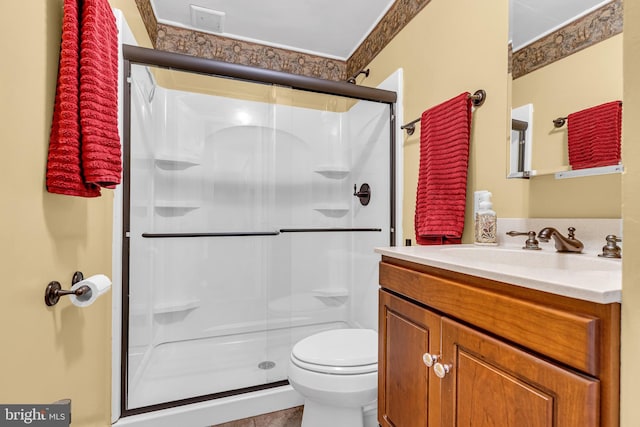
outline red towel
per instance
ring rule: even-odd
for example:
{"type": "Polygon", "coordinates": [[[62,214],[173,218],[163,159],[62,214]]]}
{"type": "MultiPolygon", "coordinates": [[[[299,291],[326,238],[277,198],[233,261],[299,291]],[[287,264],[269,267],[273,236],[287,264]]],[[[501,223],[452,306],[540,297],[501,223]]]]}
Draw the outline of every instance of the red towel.
{"type": "Polygon", "coordinates": [[[82,161],[85,181],[106,188],[111,188],[120,183],[122,169],[120,140],[118,129],[118,35],[116,21],[108,0],[84,0],[81,29],[80,60],[80,119],[82,138],[82,161]]]}
{"type": "Polygon", "coordinates": [[[615,165],[619,164],[621,160],[622,101],[613,101],[570,114],[567,117],[569,162],[573,170],[593,167],[615,165]]]}
{"type": "Polygon", "coordinates": [[[460,243],[464,227],[471,116],[471,103],[469,93],[465,92],[447,101],[424,112],[421,117],[420,158],[415,217],[415,231],[417,243],[427,245],[460,243]]]}
{"type": "Polygon", "coordinates": [[[79,16],[77,0],[65,0],[63,8],[62,39],[53,118],[50,136],[46,179],[47,191],[54,193],[90,197],[100,196],[100,188],[90,185],[85,185],[82,175],[80,148],[79,93],[79,16]]]}
{"type": "Polygon", "coordinates": [[[117,95],[118,57],[117,28],[114,16],[107,0],[64,0],[62,37],[56,94],[49,145],[46,180],[47,190],[52,193],[89,197],[100,196],[100,186],[111,188],[120,182],[122,166],[120,141],[118,131],[118,99],[117,95]],[[78,4],[83,4],[81,15],[78,4]]]}

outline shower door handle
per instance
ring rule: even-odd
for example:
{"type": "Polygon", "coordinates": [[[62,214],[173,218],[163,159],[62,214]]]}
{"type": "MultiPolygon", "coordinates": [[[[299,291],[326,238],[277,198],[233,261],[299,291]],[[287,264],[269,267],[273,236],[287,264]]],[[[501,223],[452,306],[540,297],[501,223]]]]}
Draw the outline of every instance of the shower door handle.
{"type": "Polygon", "coordinates": [[[228,232],[213,232],[191,233],[142,233],[142,238],[175,238],[206,237],[232,237],[255,236],[272,236],[279,235],[280,231],[232,231],[228,232]]]}

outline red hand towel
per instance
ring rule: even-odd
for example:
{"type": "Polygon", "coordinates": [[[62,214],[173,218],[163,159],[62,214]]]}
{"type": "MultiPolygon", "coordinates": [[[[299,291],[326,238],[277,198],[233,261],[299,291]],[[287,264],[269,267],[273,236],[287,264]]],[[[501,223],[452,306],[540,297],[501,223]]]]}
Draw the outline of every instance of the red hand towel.
{"type": "Polygon", "coordinates": [[[117,30],[115,19],[107,0],[85,0],[81,17],[78,0],[64,0],[63,13],[62,38],[55,102],[50,136],[46,178],[47,190],[52,193],[89,197],[100,197],[100,186],[111,187],[120,182],[121,169],[120,144],[117,125],[118,114],[117,105],[117,72],[118,61],[117,30]]]}
{"type": "Polygon", "coordinates": [[[621,141],[622,101],[613,101],[570,114],[567,117],[569,162],[573,170],[593,167],[615,165],[619,164],[621,159],[621,141]]]}
{"type": "Polygon", "coordinates": [[[471,116],[471,103],[469,93],[465,92],[447,101],[424,112],[421,117],[420,156],[415,218],[415,231],[417,243],[427,245],[460,243],[464,225],[471,116]]]}
{"type": "Polygon", "coordinates": [[[111,188],[120,183],[122,169],[121,156],[121,149],[118,126],[118,37],[116,21],[108,0],[84,0],[81,24],[80,65],[80,119],[82,138],[82,162],[85,181],[106,188],[111,188]]]}

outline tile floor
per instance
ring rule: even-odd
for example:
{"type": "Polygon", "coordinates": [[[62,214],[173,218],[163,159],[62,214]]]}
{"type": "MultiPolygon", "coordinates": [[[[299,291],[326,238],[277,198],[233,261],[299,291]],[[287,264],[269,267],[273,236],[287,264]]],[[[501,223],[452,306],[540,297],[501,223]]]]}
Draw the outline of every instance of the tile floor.
{"type": "Polygon", "coordinates": [[[216,425],[210,427],[300,427],[302,419],[303,406],[299,406],[293,408],[244,419],[216,425]]]}

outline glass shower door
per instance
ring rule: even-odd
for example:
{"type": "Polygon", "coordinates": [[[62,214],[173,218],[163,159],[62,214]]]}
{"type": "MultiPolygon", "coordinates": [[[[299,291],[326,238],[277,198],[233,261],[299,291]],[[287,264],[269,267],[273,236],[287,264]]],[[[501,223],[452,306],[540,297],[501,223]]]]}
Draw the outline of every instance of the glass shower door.
{"type": "Polygon", "coordinates": [[[171,402],[187,403],[285,384],[291,347],[300,339],[323,330],[352,327],[376,328],[377,260],[372,248],[390,244],[390,108],[388,104],[245,82],[134,64],[132,68],[130,137],[125,175],[128,188],[124,224],[128,234],[123,251],[124,291],[128,296],[123,323],[126,329],[126,410],[147,410],[171,402]],[[353,192],[366,182],[372,187],[372,198],[366,207],[353,192]]]}
{"type": "Polygon", "coordinates": [[[262,385],[271,381],[258,366],[266,357],[267,303],[268,284],[271,268],[268,259],[279,231],[272,225],[273,181],[274,107],[268,102],[246,102],[246,94],[269,101],[272,96],[271,86],[242,84],[235,97],[230,95],[228,82],[211,77],[134,65],[132,71],[132,105],[129,180],[130,186],[128,284],[129,289],[127,407],[131,409],[262,385]],[[225,96],[218,96],[216,87],[224,88],[225,96]]]}

